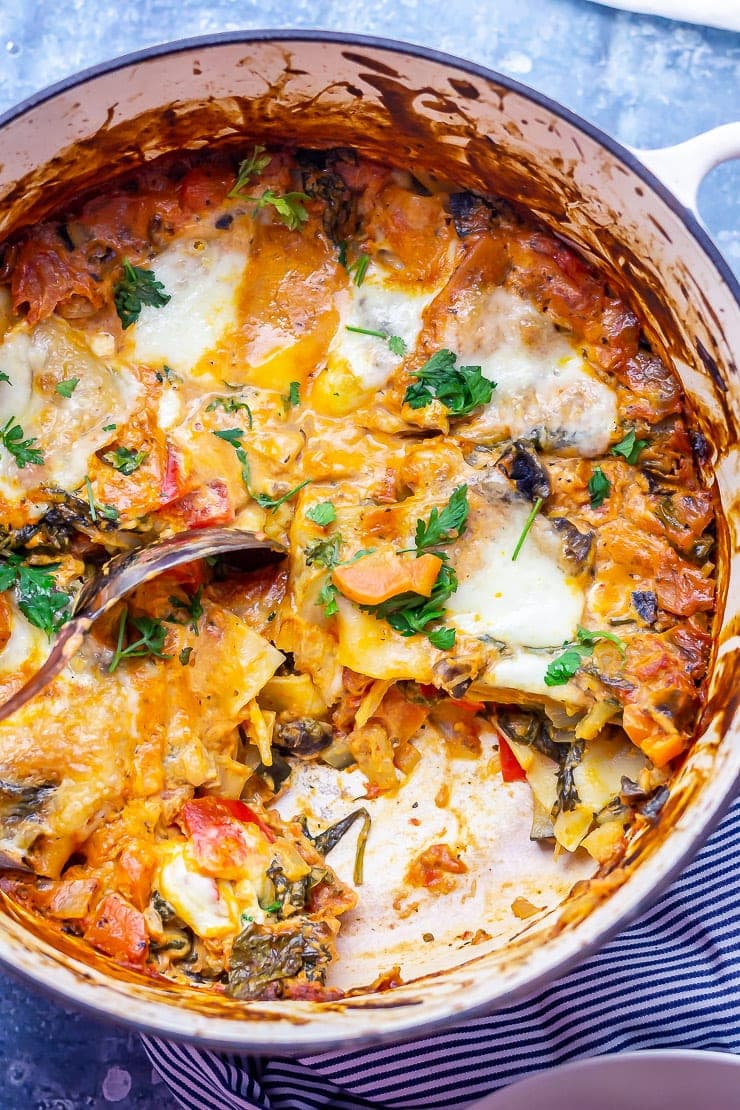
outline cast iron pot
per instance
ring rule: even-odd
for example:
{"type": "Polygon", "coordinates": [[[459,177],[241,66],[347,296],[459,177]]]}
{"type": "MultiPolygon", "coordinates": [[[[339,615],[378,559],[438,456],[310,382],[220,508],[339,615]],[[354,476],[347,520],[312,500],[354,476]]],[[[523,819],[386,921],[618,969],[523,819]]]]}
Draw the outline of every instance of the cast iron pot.
{"type": "Polygon", "coordinates": [[[720,600],[707,701],[696,744],[676,780],[658,826],[635,839],[622,865],[593,886],[576,888],[566,901],[527,929],[521,924],[484,954],[471,946],[447,957],[433,944],[428,964],[414,980],[386,994],[360,995],[335,1004],[287,1002],[242,1003],[154,982],[116,967],[70,939],[61,941],[9,903],[0,907],[0,961],[33,983],[108,1017],[165,1036],[282,1055],[412,1036],[465,1016],[510,1004],[563,974],[631,920],[680,872],[727,807],[740,780],[740,645],[738,537],[740,383],[733,352],[740,350],[739,286],[690,209],[701,177],[715,162],[740,152],[740,124],[726,126],[671,150],[637,156],[563,108],[512,80],[466,62],[414,46],[322,32],[253,32],[215,36],[158,47],[89,70],[38,95],[0,119],[0,235],[33,220],[100,178],[168,151],[243,135],[245,148],[258,141],[317,146],[351,146],[397,165],[437,172],[466,188],[518,200],[600,266],[645,320],[652,344],[677,367],[689,400],[693,425],[712,447],[705,474],[716,481],[722,504],[719,540],[720,600]],[[643,162],[673,184],[673,193],[643,162]]]}

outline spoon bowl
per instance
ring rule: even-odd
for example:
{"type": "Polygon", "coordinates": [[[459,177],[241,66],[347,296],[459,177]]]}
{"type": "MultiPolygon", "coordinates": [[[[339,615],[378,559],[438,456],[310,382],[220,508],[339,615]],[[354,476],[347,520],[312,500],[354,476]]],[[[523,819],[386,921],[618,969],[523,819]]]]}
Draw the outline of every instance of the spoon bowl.
{"type": "Polygon", "coordinates": [[[48,685],[78,651],[94,622],[125,596],[142,584],[179,565],[202,558],[236,552],[249,552],[249,570],[286,556],[286,549],[261,534],[237,529],[207,528],[186,531],[110,559],[97,574],[86,582],[76,599],[70,619],[61,629],[45,662],[29,681],[0,706],[0,721],[10,716],[48,685]]]}

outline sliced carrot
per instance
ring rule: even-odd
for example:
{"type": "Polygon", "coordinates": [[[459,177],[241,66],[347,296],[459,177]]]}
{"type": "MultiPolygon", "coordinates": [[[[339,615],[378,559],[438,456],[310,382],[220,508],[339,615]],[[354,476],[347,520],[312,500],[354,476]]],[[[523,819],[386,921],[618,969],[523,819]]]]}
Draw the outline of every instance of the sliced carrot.
{"type": "Polygon", "coordinates": [[[682,752],[687,745],[687,738],[676,732],[664,732],[646,711],[635,705],[627,705],[623,712],[623,728],[632,741],[651,761],[656,767],[661,768],[682,752]]]}
{"type": "Polygon", "coordinates": [[[404,558],[392,552],[379,552],[365,556],[352,564],[336,567],[333,572],[333,581],[345,597],[359,604],[376,605],[401,594],[412,592],[429,598],[443,562],[437,555],[425,554],[417,558],[404,558]]]}

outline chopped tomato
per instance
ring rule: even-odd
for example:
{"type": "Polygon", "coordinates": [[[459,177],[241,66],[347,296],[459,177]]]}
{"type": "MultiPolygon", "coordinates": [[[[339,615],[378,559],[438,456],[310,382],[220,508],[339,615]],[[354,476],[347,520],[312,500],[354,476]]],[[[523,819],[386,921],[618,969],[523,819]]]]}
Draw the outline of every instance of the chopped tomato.
{"type": "Polygon", "coordinates": [[[504,737],[499,732],[499,752],[503,782],[526,781],[526,775],[517,760],[510,746],[504,737]]]}
{"type": "Polygon", "coordinates": [[[117,961],[137,967],[142,967],[148,954],[149,941],[143,914],[117,893],[110,893],[103,898],[96,908],[91,921],[84,934],[85,940],[117,961]]]}
{"type": "Polygon", "coordinates": [[[201,528],[232,523],[235,518],[235,510],[231,500],[227,483],[220,479],[214,478],[205,485],[187,494],[170,505],[170,511],[175,514],[190,528],[201,528]]]}
{"type": "Polygon", "coordinates": [[[204,797],[187,802],[181,809],[178,819],[184,830],[191,839],[199,865],[208,873],[223,878],[240,878],[244,872],[250,858],[250,848],[242,826],[246,824],[254,824],[270,843],[276,839],[272,831],[250,807],[240,801],[210,797],[204,797]]]}

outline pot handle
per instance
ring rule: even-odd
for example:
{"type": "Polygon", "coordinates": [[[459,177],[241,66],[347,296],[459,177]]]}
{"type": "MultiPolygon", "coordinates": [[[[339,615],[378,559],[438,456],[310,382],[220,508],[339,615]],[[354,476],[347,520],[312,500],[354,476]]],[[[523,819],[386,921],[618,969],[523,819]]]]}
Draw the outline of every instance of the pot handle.
{"type": "Polygon", "coordinates": [[[698,189],[703,179],[710,170],[720,163],[740,157],[740,120],[716,127],[673,146],[647,150],[631,148],[632,153],[666,184],[679,200],[700,219],[697,204],[698,189]]]}

